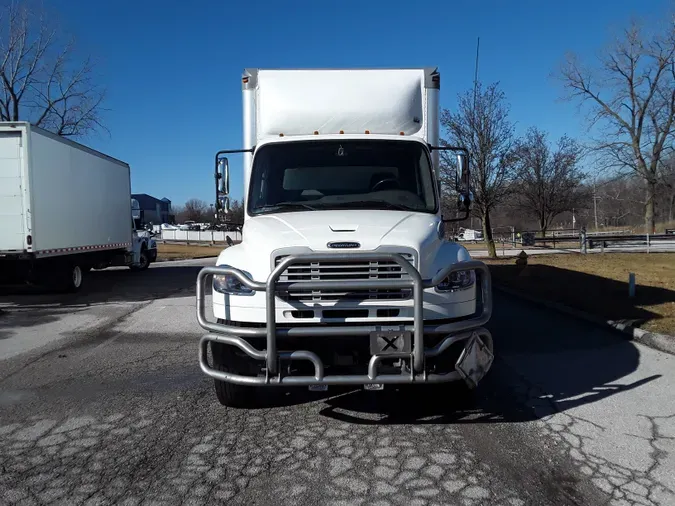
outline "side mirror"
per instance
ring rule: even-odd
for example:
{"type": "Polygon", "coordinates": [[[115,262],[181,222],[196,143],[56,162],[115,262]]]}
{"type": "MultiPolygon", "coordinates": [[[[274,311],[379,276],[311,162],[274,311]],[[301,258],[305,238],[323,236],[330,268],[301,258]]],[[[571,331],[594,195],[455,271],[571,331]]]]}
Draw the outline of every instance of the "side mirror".
{"type": "Polygon", "coordinates": [[[456,189],[459,195],[458,198],[458,210],[467,212],[471,209],[473,202],[473,194],[471,190],[469,159],[468,155],[464,152],[457,153],[456,189]]]}
{"type": "Polygon", "coordinates": [[[216,187],[216,220],[219,214],[225,214],[229,212],[229,163],[226,157],[217,158],[215,175],[216,187]]]}
{"type": "Polygon", "coordinates": [[[461,152],[457,154],[457,173],[456,177],[457,185],[457,191],[461,194],[467,195],[470,190],[470,176],[469,159],[466,153],[461,152]]]}
{"type": "Polygon", "coordinates": [[[216,171],[216,182],[219,187],[217,188],[218,192],[224,196],[229,195],[229,163],[228,158],[224,157],[218,159],[216,171]],[[218,179],[221,184],[218,185],[218,179]]]}
{"type": "Polygon", "coordinates": [[[465,194],[463,193],[459,193],[457,204],[458,210],[463,211],[470,211],[472,207],[474,199],[473,193],[470,191],[465,194]]]}
{"type": "Polygon", "coordinates": [[[462,215],[453,218],[443,219],[443,222],[453,222],[462,221],[468,218],[470,213],[474,198],[473,192],[471,190],[471,180],[469,162],[469,155],[465,147],[445,145],[443,146],[429,146],[430,151],[452,151],[457,153],[457,163],[455,175],[455,190],[458,195],[457,206],[462,215]]]}

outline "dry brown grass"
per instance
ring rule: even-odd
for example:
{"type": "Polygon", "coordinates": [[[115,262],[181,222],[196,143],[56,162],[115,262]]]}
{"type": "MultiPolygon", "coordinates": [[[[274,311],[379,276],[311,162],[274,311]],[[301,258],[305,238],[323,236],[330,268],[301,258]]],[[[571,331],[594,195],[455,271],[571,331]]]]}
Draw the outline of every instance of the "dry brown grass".
{"type": "Polygon", "coordinates": [[[495,283],[544,299],[556,302],[612,320],[632,323],[648,330],[675,335],[675,253],[607,253],[582,255],[578,254],[544,255],[530,256],[526,267],[522,268],[515,265],[515,258],[488,260],[495,283]],[[636,296],[632,299],[628,294],[628,280],[630,271],[636,275],[636,296]]]}
{"type": "Polygon", "coordinates": [[[474,243],[466,242],[459,242],[457,243],[463,246],[468,250],[486,250],[487,246],[486,242],[482,241],[474,243]]]}
{"type": "MultiPolygon", "coordinates": [[[[551,241],[545,242],[537,242],[535,246],[526,246],[525,249],[579,249],[579,241],[574,239],[570,240],[557,240],[554,242],[552,238],[551,241]]],[[[515,248],[511,242],[507,242],[495,241],[495,246],[498,252],[511,250],[513,252],[514,249],[519,252],[524,246],[517,244],[515,248]]],[[[487,251],[487,242],[481,242],[473,243],[465,242],[458,242],[469,251],[487,251]]]]}
{"type": "MultiPolygon", "coordinates": [[[[645,225],[641,223],[636,225],[628,226],[630,225],[622,226],[613,226],[599,227],[597,231],[614,231],[629,230],[633,234],[645,234],[645,225]]],[[[675,228],[675,221],[667,221],[663,222],[657,223],[655,226],[657,234],[664,234],[666,229],[671,229],[675,228]]],[[[589,226],[588,229],[589,232],[595,231],[594,227],[589,226]]]]}
{"type": "Polygon", "coordinates": [[[220,253],[226,246],[210,246],[194,245],[158,243],[158,261],[174,260],[200,258],[213,257],[218,256],[220,253]]]}
{"type": "MultiPolygon", "coordinates": [[[[459,242],[457,243],[463,246],[470,251],[483,250],[483,251],[487,250],[487,243],[483,241],[474,243],[466,242],[459,242]]],[[[500,250],[504,247],[505,250],[513,249],[512,243],[508,242],[504,243],[495,241],[495,245],[498,250],[500,250]]]]}

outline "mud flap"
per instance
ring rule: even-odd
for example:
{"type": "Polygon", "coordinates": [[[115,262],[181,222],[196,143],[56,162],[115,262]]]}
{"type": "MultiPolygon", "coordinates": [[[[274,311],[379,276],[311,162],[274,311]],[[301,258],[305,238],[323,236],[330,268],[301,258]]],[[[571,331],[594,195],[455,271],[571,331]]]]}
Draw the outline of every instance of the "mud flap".
{"type": "Polygon", "coordinates": [[[384,384],[374,383],[370,384],[364,384],[364,390],[372,391],[376,391],[383,390],[384,388],[384,384]]]}
{"type": "Polygon", "coordinates": [[[476,388],[481,379],[486,375],[490,368],[494,359],[493,354],[475,332],[465,346],[456,363],[455,367],[457,371],[471,389],[476,388]]]}

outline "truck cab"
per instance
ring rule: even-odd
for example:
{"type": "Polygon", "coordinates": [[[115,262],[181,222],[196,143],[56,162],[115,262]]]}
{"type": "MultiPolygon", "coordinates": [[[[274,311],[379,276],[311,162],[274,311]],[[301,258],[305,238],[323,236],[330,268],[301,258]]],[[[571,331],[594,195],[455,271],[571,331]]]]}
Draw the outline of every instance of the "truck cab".
{"type": "Polygon", "coordinates": [[[129,253],[129,257],[128,264],[132,270],[144,270],[148,268],[150,264],[156,261],[157,257],[157,244],[154,238],[155,234],[152,229],[152,223],[143,228],[142,215],[139,202],[133,198],[131,199],[132,221],[132,244],[129,253]]]}
{"type": "Polygon", "coordinates": [[[436,69],[270,70],[250,69],[243,75],[244,149],[219,152],[216,156],[216,205],[220,216],[227,217],[229,194],[229,153],[244,152],[244,220],[241,243],[224,249],[214,267],[203,268],[197,279],[198,323],[209,332],[200,342],[200,367],[214,379],[218,400],[226,406],[244,406],[255,401],[257,389],[286,385],[325,391],[330,385],[357,385],[377,390],[393,384],[426,384],[461,381],[473,389],[492,365],[492,335],[483,327],[491,315],[490,275],[486,265],[472,259],[466,248],[445,238],[445,222],[466,218],[472,204],[467,151],[463,147],[439,146],[438,99],[440,76],[436,69]],[[444,218],[441,213],[442,189],[438,154],[444,150],[457,153],[456,191],[459,217],[444,218]],[[206,320],[206,279],[211,279],[213,321],[206,320]]]}

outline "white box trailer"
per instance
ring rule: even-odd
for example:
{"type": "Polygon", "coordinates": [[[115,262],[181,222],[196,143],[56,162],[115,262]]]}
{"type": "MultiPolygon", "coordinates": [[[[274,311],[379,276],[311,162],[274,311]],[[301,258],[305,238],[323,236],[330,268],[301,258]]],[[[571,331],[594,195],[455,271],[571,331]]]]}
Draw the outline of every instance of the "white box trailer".
{"type": "Polygon", "coordinates": [[[464,242],[471,241],[475,242],[483,240],[483,235],[482,231],[471,229],[465,229],[461,228],[458,235],[457,240],[464,242]]]}
{"type": "Polygon", "coordinates": [[[77,143],[24,122],[0,122],[0,279],[7,282],[27,281],[56,283],[62,288],[79,289],[84,274],[91,268],[103,268],[113,265],[127,265],[135,269],[145,269],[156,256],[156,243],[146,234],[141,238],[135,230],[131,207],[130,168],[128,164],[77,143]]]}
{"type": "Polygon", "coordinates": [[[214,380],[217,398],[222,404],[243,406],[255,401],[257,387],[300,386],[323,390],[332,385],[361,385],[370,390],[393,384],[428,384],[463,380],[473,389],[492,364],[492,336],[484,327],[491,315],[490,271],[459,244],[445,239],[444,222],[465,220],[472,205],[467,151],[464,147],[439,146],[440,73],[434,68],[400,69],[246,69],[242,77],[243,117],[243,149],[220,151],[215,156],[216,207],[226,215],[229,190],[229,153],[243,153],[244,219],[241,242],[222,251],[215,266],[202,269],[197,280],[197,314],[200,325],[209,332],[200,340],[200,368],[214,380]],[[458,219],[441,216],[441,186],[439,153],[442,149],[457,152],[458,219]],[[216,321],[206,320],[206,279],[212,279],[212,308],[216,321]]]}

